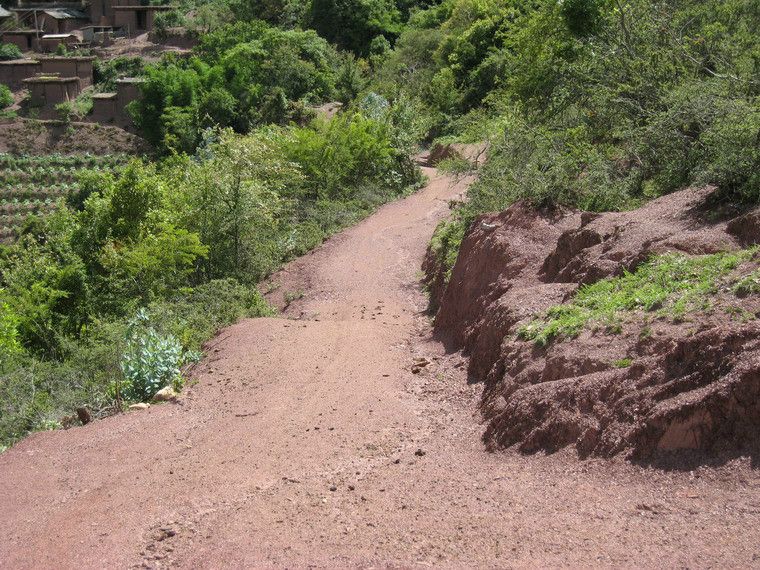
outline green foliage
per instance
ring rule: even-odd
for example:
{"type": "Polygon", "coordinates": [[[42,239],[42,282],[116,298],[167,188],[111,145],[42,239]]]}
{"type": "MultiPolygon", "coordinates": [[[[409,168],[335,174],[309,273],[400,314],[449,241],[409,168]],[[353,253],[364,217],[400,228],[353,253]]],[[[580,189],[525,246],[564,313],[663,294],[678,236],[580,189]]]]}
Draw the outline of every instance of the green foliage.
{"type": "MultiPolygon", "coordinates": [[[[13,249],[7,250],[0,260],[0,275],[7,305],[16,316],[16,326],[20,341],[25,347],[53,356],[60,354],[60,334],[76,334],[85,319],[86,306],[89,298],[89,290],[84,266],[67,244],[57,242],[57,236],[50,236],[57,243],[38,243],[35,235],[24,235],[13,249]]],[[[51,234],[68,232],[65,220],[60,228],[51,227],[51,234]]]]}
{"type": "Polygon", "coordinates": [[[739,279],[732,289],[735,294],[742,297],[750,295],[755,295],[760,293],[760,270],[756,270],[739,279]]]}
{"type": "Polygon", "coordinates": [[[141,75],[144,67],[144,59],[140,57],[121,56],[111,59],[96,59],[93,63],[94,82],[99,91],[106,92],[116,91],[116,80],[122,77],[136,77],[141,75]]]}
{"type": "Polygon", "coordinates": [[[120,363],[125,382],[116,388],[125,400],[143,402],[148,401],[165,386],[180,383],[180,368],[185,360],[181,345],[177,339],[170,335],[161,335],[150,325],[147,313],[142,309],[129,324],[126,331],[125,349],[120,363]]]}
{"type": "Polygon", "coordinates": [[[91,92],[85,92],[75,99],[70,101],[65,101],[56,105],[55,109],[61,121],[67,124],[75,120],[82,120],[85,116],[91,112],[93,105],[91,92]]]}
{"type": "Polygon", "coordinates": [[[18,338],[18,329],[19,319],[4,300],[4,292],[0,289],[0,372],[7,366],[8,361],[21,352],[21,347],[18,338]]]}
{"type": "Polygon", "coordinates": [[[20,49],[14,44],[0,43],[0,61],[6,61],[18,59],[22,59],[23,55],[20,49]]]}
{"type": "Polygon", "coordinates": [[[579,37],[584,37],[588,36],[598,29],[600,23],[601,17],[602,4],[601,0],[562,0],[560,7],[561,13],[567,27],[572,34],[579,37]]]}
{"type": "Polygon", "coordinates": [[[153,302],[148,307],[148,315],[151,323],[159,333],[176,337],[186,351],[196,352],[201,350],[205,342],[209,339],[221,328],[234,323],[243,318],[249,318],[274,315],[274,311],[254,287],[246,286],[231,277],[204,283],[189,290],[174,291],[164,299],[153,302]]]}
{"type": "Polygon", "coordinates": [[[627,368],[631,366],[633,362],[634,361],[630,358],[625,358],[617,360],[612,364],[617,368],[627,368]]]}
{"type": "MultiPolygon", "coordinates": [[[[394,150],[391,144],[389,126],[385,123],[366,118],[360,114],[343,114],[328,122],[317,121],[312,129],[302,129],[294,132],[295,138],[285,151],[291,160],[300,164],[309,182],[307,190],[309,196],[318,199],[345,200],[362,181],[376,180],[393,175],[394,150]]],[[[388,185],[399,187],[399,182],[387,178],[388,185]]]]}
{"type": "Polygon", "coordinates": [[[431,253],[434,257],[436,264],[444,274],[446,284],[450,279],[452,270],[455,265],[461,243],[464,237],[466,226],[461,220],[455,219],[442,221],[436,228],[430,242],[430,249],[431,253]]]}
{"type": "Polygon", "coordinates": [[[640,266],[633,272],[626,272],[621,276],[602,280],[590,285],[582,286],[571,301],[551,308],[542,316],[521,328],[518,334],[521,338],[533,340],[540,345],[544,345],[557,338],[572,338],[591,325],[603,327],[612,332],[619,332],[624,321],[636,313],[655,313],[659,316],[680,320],[687,312],[706,309],[710,306],[710,297],[716,293],[724,279],[742,263],[752,258],[756,250],[749,249],[740,251],[690,257],[679,254],[667,254],[655,257],[640,266]]]}
{"type": "Polygon", "coordinates": [[[199,235],[166,224],[135,243],[121,244],[111,241],[104,246],[99,260],[107,274],[110,289],[115,297],[136,300],[141,303],[146,303],[154,299],[165,297],[186,284],[195,267],[197,260],[206,256],[209,248],[201,244],[199,235]]]}
{"type": "Polygon", "coordinates": [[[480,213],[501,209],[522,198],[538,204],[562,204],[594,210],[622,209],[691,184],[716,184],[727,198],[756,202],[758,183],[758,99],[760,44],[754,31],[760,22],[758,5],[742,1],[654,3],[650,0],[611,2],[599,0],[572,0],[536,2],[477,2],[473,0],[449,0],[414,14],[392,53],[386,56],[373,84],[381,93],[394,96],[401,90],[421,100],[433,122],[432,135],[463,136],[463,126],[493,141],[489,159],[462,217],[468,222],[480,213]]]}
{"type": "Polygon", "coordinates": [[[302,176],[296,166],[277,153],[277,146],[269,133],[240,137],[228,130],[220,132],[218,140],[208,145],[204,153],[209,157],[203,162],[188,162],[179,167],[186,171],[182,194],[190,216],[183,222],[198,233],[203,243],[210,245],[208,255],[203,266],[207,278],[217,278],[227,275],[234,275],[243,279],[259,279],[275,268],[281,260],[275,246],[278,227],[278,217],[283,206],[283,194],[291,184],[297,184],[302,176]]]}
{"type": "Polygon", "coordinates": [[[162,42],[167,39],[168,28],[179,27],[185,25],[185,19],[181,12],[174,10],[166,11],[156,14],[154,21],[154,29],[158,40],[162,42]]]}
{"type": "Polygon", "coordinates": [[[192,124],[197,96],[201,84],[201,80],[195,68],[184,68],[168,59],[162,64],[146,67],[145,72],[145,82],[140,85],[142,98],[129,104],[128,110],[137,126],[149,142],[160,148],[171,149],[180,143],[179,151],[183,150],[182,145],[186,145],[192,149],[197,138],[197,134],[192,124]]]}
{"type": "Polygon", "coordinates": [[[357,55],[366,56],[370,54],[370,47],[376,37],[395,38],[400,31],[400,14],[392,0],[312,0],[309,14],[307,18],[309,23],[322,37],[344,49],[350,50],[357,55]]]}
{"type": "Polygon", "coordinates": [[[273,25],[291,29],[296,27],[304,21],[308,7],[306,2],[302,0],[232,0],[230,4],[233,13],[237,19],[246,21],[255,20],[261,20],[273,25]]]}
{"type": "Polygon", "coordinates": [[[4,109],[10,106],[14,103],[14,99],[12,94],[10,90],[7,86],[0,84],[0,110],[4,109]]]}
{"type": "Polygon", "coordinates": [[[260,22],[236,22],[202,36],[194,58],[183,60],[168,56],[158,64],[145,68],[146,82],[141,85],[142,99],[131,104],[130,113],[146,138],[163,152],[193,152],[202,139],[201,129],[213,126],[231,127],[240,133],[245,133],[262,124],[284,124],[304,118],[306,104],[323,102],[335,95],[337,70],[342,62],[332,47],[312,31],[287,31],[271,28],[260,22]]]}

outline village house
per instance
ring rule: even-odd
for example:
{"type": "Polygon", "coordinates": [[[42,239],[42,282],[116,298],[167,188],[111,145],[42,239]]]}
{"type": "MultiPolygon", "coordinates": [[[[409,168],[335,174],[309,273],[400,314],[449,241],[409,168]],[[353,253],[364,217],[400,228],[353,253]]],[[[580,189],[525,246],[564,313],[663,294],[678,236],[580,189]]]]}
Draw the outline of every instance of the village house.
{"type": "Polygon", "coordinates": [[[23,84],[23,80],[34,76],[41,71],[41,64],[39,61],[30,59],[18,59],[20,60],[0,61],[0,83],[9,87],[12,91],[16,91],[22,88],[23,84]]]}
{"type": "Polygon", "coordinates": [[[33,107],[37,107],[40,118],[47,118],[54,117],[56,113],[55,106],[66,101],[73,101],[80,94],[80,82],[78,77],[62,77],[55,75],[40,75],[22,80],[24,87],[29,90],[29,104],[33,107]]]}
{"type": "Polygon", "coordinates": [[[93,56],[54,56],[52,57],[43,57],[39,58],[41,66],[40,72],[45,75],[52,75],[57,74],[63,77],[75,77],[79,78],[81,88],[83,89],[93,84],[93,62],[97,59],[93,56]]]}
{"type": "Polygon", "coordinates": [[[13,26],[15,19],[14,14],[10,11],[0,6],[0,29],[5,29],[6,27],[13,26]]]}
{"type": "Polygon", "coordinates": [[[39,39],[43,34],[41,30],[8,30],[0,33],[0,42],[16,45],[21,51],[30,51],[38,49],[39,43],[39,39]]]}
{"type": "Polygon", "coordinates": [[[57,51],[58,47],[62,45],[68,48],[72,47],[81,42],[80,38],[72,33],[70,34],[47,34],[42,36],[38,41],[38,51],[45,53],[51,53],[57,51]]]}
{"type": "Polygon", "coordinates": [[[28,26],[42,31],[46,34],[63,34],[70,33],[90,23],[90,18],[88,14],[81,10],[73,8],[54,7],[46,8],[30,7],[28,8],[14,8],[13,11],[17,13],[20,27],[28,26]]]}
{"type": "Polygon", "coordinates": [[[132,126],[133,122],[126,108],[129,103],[140,98],[141,94],[139,88],[140,84],[145,81],[140,78],[123,78],[116,81],[116,91],[114,92],[97,94],[93,96],[93,109],[89,119],[94,122],[119,125],[126,128],[132,126]]]}

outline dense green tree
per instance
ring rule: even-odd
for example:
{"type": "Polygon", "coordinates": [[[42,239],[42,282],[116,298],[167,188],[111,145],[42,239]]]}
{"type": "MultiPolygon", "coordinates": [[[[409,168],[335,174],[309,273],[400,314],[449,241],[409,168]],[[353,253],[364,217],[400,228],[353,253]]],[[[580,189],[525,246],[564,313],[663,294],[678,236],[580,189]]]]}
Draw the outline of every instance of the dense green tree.
{"type": "Polygon", "coordinates": [[[350,50],[360,56],[368,56],[372,40],[378,36],[383,36],[389,39],[395,39],[401,31],[401,16],[395,4],[390,0],[312,0],[308,19],[309,25],[315,29],[322,37],[344,49],[350,50]]]}

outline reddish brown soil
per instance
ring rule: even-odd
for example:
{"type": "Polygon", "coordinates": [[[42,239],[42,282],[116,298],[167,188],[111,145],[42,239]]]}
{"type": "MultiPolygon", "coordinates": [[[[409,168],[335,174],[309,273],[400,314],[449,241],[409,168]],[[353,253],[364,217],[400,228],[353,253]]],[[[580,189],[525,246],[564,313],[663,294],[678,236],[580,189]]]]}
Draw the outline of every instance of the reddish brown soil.
{"type": "MultiPolygon", "coordinates": [[[[568,211],[540,212],[523,204],[478,220],[465,239],[450,282],[441,299],[435,327],[454,347],[464,347],[470,355],[470,380],[485,380],[481,408],[488,423],[484,438],[489,448],[516,446],[523,452],[554,451],[572,444],[583,458],[591,454],[607,456],[623,452],[635,459],[673,463],[672,451],[700,450],[686,459],[693,462],[722,460],[738,455],[756,456],[760,432],[760,325],[754,316],[760,314],[760,301],[755,294],[741,299],[725,286],[714,298],[710,310],[689,313],[682,322],[642,313],[632,316],[617,333],[603,327],[582,332],[576,339],[559,339],[542,348],[517,336],[518,328],[548,308],[567,300],[578,286],[632,269],[653,254],[674,251],[695,255],[735,249],[758,241],[758,212],[717,221],[704,206],[714,189],[684,190],[652,202],[636,211],[598,215],[568,211]],[[625,359],[632,365],[620,367],[625,359]]],[[[758,268],[755,259],[736,270],[745,275],[758,268]]]]}
{"type": "Polygon", "coordinates": [[[190,53],[187,45],[171,45],[152,42],[149,33],[145,33],[132,38],[119,38],[115,39],[113,44],[105,48],[99,47],[92,50],[92,53],[102,59],[110,59],[118,57],[141,57],[147,62],[153,62],[158,61],[165,52],[173,52],[179,55],[190,53]]]}
{"type": "Polygon", "coordinates": [[[115,154],[142,154],[148,152],[149,148],[148,144],[138,136],[118,127],[76,122],[69,127],[58,121],[49,121],[20,119],[0,120],[0,152],[35,155],[43,155],[52,153],[69,154],[79,154],[86,153],[98,155],[115,154]]]}
{"type": "Polygon", "coordinates": [[[620,566],[743,567],[759,564],[760,478],[742,458],[715,468],[671,472],[634,466],[619,459],[578,461],[572,453],[526,457],[514,452],[486,453],[475,411],[480,389],[465,382],[466,361],[433,340],[417,278],[426,243],[448,202],[464,189],[430,171],[431,185],[407,199],[387,205],[358,226],[340,234],[275,277],[281,285],[275,294],[302,288],[306,296],[290,305],[285,318],[248,320],[224,330],[213,343],[178,404],[165,404],[64,431],[35,434],[0,456],[0,565],[7,568],[220,567],[294,568],[539,567],[620,566]],[[414,375],[409,369],[422,356],[431,362],[414,375]]]}

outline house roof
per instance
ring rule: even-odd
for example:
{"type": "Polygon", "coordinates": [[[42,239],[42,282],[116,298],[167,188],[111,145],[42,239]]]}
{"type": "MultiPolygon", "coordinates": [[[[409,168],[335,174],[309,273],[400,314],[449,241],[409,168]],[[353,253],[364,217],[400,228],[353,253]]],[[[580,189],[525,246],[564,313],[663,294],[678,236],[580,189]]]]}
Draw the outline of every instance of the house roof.
{"type": "Polygon", "coordinates": [[[43,10],[44,13],[56,19],[83,19],[87,20],[90,18],[83,12],[78,10],[72,9],[52,9],[48,10],[43,10]]]}
{"type": "Polygon", "coordinates": [[[162,11],[173,10],[177,9],[177,6],[171,5],[157,5],[153,6],[131,5],[124,5],[120,6],[113,6],[112,9],[116,11],[162,11]]]}
{"type": "MultiPolygon", "coordinates": [[[[49,62],[51,61],[80,62],[91,62],[97,59],[95,56],[60,56],[55,55],[51,56],[36,56],[39,61],[49,62]]],[[[60,34],[65,37],[68,37],[76,34],[60,34]]]]}
{"type": "Polygon", "coordinates": [[[55,75],[42,75],[37,77],[23,79],[22,83],[28,84],[39,83],[66,83],[79,82],[79,77],[62,77],[55,75]]]}
{"type": "Polygon", "coordinates": [[[12,13],[1,6],[0,7],[0,18],[4,18],[12,16],[12,13]]]}
{"type": "Polygon", "coordinates": [[[0,61],[0,66],[11,66],[32,65],[40,65],[40,62],[38,60],[30,59],[18,59],[12,60],[0,61]]]}
{"type": "Polygon", "coordinates": [[[8,35],[37,35],[43,32],[40,30],[9,30],[0,32],[0,38],[4,37],[8,35]]]}
{"type": "Polygon", "coordinates": [[[41,39],[63,39],[73,37],[77,37],[75,34],[65,33],[61,34],[47,34],[43,35],[41,39]]]}

